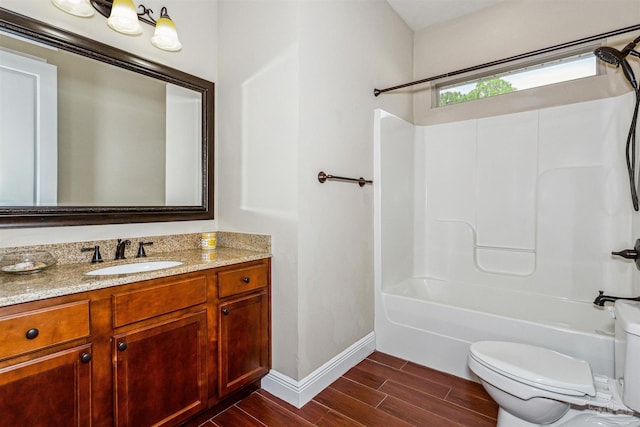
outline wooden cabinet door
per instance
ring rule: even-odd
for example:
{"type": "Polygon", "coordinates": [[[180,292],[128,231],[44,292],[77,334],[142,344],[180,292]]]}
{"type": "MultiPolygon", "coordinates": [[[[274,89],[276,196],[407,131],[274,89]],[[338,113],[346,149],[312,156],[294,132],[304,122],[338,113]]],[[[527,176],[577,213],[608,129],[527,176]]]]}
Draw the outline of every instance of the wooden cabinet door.
{"type": "Polygon", "coordinates": [[[259,294],[232,300],[219,304],[219,358],[218,369],[219,387],[218,394],[222,397],[244,386],[257,380],[267,373],[269,368],[269,317],[268,294],[264,292],[259,294]]]}
{"type": "Polygon", "coordinates": [[[113,347],[115,358],[114,384],[115,388],[115,417],[117,426],[137,427],[174,425],[205,408],[207,403],[206,346],[207,335],[206,328],[206,310],[130,331],[114,336],[113,347]]]}
{"type": "Polygon", "coordinates": [[[12,426],[47,427],[91,426],[91,345],[89,344],[57,352],[28,361],[0,369],[0,425],[12,426]]]}

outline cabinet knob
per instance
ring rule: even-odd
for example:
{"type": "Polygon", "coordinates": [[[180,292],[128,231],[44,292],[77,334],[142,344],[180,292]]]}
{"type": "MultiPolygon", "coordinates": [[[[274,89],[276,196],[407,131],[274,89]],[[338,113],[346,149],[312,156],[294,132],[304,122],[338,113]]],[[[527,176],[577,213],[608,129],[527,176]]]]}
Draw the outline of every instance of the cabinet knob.
{"type": "Polygon", "coordinates": [[[32,340],[30,339],[35,339],[39,334],[39,330],[36,328],[31,328],[33,329],[29,329],[26,333],[26,338],[32,340]]]}
{"type": "Polygon", "coordinates": [[[124,341],[120,341],[119,343],[118,341],[117,347],[119,351],[125,351],[128,347],[127,343],[124,341]]]}
{"type": "Polygon", "coordinates": [[[243,282],[248,284],[250,282],[250,278],[248,277],[243,277],[242,280],[243,282]]]}
{"type": "Polygon", "coordinates": [[[92,355],[89,353],[82,353],[81,358],[80,357],[81,362],[86,364],[92,360],[92,355]]]}
{"type": "Polygon", "coordinates": [[[229,310],[228,308],[224,308],[221,310],[223,315],[227,315],[229,314],[229,310]]]}

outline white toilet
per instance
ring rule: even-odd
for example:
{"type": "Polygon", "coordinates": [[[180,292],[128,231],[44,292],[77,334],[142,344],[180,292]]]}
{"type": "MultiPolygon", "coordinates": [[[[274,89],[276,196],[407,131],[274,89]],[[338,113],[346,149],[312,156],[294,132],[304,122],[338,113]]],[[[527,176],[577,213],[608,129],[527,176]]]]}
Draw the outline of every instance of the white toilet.
{"type": "Polygon", "coordinates": [[[640,303],[617,300],[615,304],[615,371],[616,379],[593,375],[587,362],[548,349],[519,343],[495,341],[482,341],[471,344],[468,360],[469,367],[479,378],[483,386],[499,406],[497,427],[527,427],[544,425],[570,427],[609,426],[629,426],[640,427],[640,347],[640,303]]]}

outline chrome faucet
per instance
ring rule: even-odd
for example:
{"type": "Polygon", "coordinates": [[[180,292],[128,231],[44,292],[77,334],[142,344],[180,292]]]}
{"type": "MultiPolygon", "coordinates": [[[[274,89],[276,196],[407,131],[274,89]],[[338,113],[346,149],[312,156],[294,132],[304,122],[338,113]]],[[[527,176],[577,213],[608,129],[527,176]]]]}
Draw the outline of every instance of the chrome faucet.
{"type": "Polygon", "coordinates": [[[640,297],[630,298],[623,297],[619,297],[604,295],[604,291],[599,291],[599,295],[597,296],[593,302],[593,304],[603,307],[606,302],[614,302],[619,299],[623,300],[640,301],[640,297]]]}
{"type": "Polygon", "coordinates": [[[115,258],[116,260],[125,259],[125,247],[131,245],[131,241],[130,240],[126,240],[118,239],[116,249],[115,258]]]}

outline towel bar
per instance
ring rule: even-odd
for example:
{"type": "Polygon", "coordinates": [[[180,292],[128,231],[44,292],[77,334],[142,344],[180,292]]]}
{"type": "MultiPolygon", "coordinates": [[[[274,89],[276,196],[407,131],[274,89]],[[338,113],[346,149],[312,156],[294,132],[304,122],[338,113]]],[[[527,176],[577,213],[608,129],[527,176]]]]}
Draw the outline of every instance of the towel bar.
{"type": "Polygon", "coordinates": [[[366,180],[362,177],[358,178],[350,178],[331,175],[322,171],[318,173],[318,180],[321,184],[329,180],[334,180],[338,181],[358,183],[361,188],[366,184],[371,184],[374,182],[371,180],[366,180]]]}

